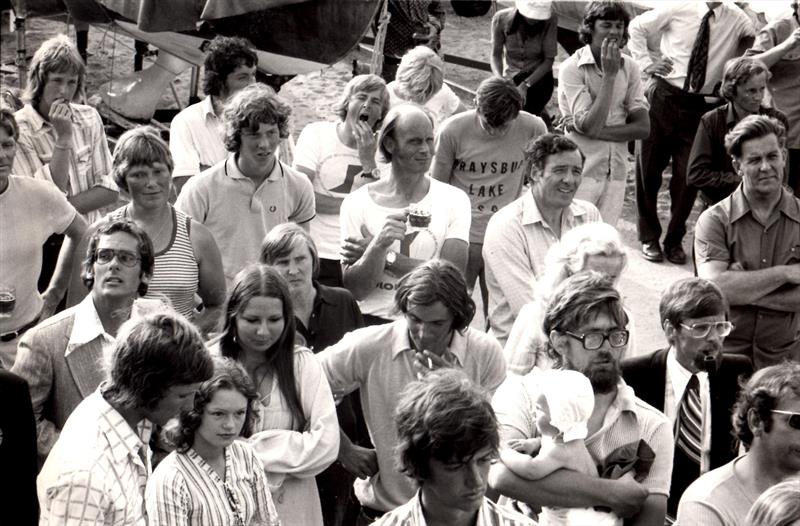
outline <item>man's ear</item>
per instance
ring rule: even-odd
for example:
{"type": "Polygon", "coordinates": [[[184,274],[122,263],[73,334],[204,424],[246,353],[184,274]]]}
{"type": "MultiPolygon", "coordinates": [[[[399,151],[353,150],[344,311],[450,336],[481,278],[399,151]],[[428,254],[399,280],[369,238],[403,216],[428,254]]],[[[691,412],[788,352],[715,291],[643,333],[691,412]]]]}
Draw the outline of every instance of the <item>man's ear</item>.
{"type": "Polygon", "coordinates": [[[731,156],[732,164],[734,170],[738,175],[742,176],[741,164],[740,162],[735,156],[731,156]]]}
{"type": "Polygon", "coordinates": [[[394,154],[397,144],[392,135],[386,135],[383,140],[383,146],[388,153],[394,154]]]}
{"type": "Polygon", "coordinates": [[[667,318],[662,321],[662,326],[667,342],[672,345],[674,341],[677,330],[667,318]]]}
{"type": "Polygon", "coordinates": [[[764,432],[764,424],[757,412],[754,408],[750,408],[747,413],[747,424],[755,438],[759,436],[764,432]]]}
{"type": "Polygon", "coordinates": [[[561,356],[565,356],[565,349],[566,343],[565,339],[568,337],[566,335],[556,330],[551,330],[549,334],[549,340],[551,345],[557,354],[561,356]]]}

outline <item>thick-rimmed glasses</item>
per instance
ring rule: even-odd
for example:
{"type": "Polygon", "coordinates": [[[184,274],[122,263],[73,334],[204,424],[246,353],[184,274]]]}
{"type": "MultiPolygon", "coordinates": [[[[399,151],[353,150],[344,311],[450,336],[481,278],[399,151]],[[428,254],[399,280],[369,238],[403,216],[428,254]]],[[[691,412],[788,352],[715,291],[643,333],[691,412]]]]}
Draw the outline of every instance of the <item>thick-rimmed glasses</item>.
{"type": "Polygon", "coordinates": [[[788,415],[787,422],[790,427],[797,430],[800,430],[800,413],[793,412],[781,410],[771,410],[772,414],[773,413],[784,415],[788,415]]]}
{"type": "Polygon", "coordinates": [[[566,334],[580,341],[585,350],[599,350],[607,339],[611,347],[618,348],[627,344],[629,339],[629,331],[624,329],[613,329],[608,331],[593,331],[580,334],[569,331],[562,331],[566,334]]]}
{"type": "Polygon", "coordinates": [[[119,262],[124,266],[129,267],[134,267],[140,260],[140,256],[137,254],[130,251],[106,248],[96,249],[95,253],[96,261],[101,264],[108,264],[116,257],[119,262]]]}
{"type": "Polygon", "coordinates": [[[712,330],[714,330],[716,336],[723,337],[728,336],[735,326],[731,321],[718,321],[716,322],[709,322],[697,323],[690,325],[680,323],[681,326],[686,332],[689,337],[699,339],[707,337],[712,330]]]}

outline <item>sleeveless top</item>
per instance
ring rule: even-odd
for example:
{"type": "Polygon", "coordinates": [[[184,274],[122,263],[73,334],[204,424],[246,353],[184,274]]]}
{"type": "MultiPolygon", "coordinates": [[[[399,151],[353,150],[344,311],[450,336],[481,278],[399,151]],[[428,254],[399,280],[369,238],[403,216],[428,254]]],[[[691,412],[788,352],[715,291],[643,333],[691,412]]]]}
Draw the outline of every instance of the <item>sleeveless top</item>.
{"type": "MultiPolygon", "coordinates": [[[[194,314],[195,294],[198,288],[199,278],[199,272],[190,237],[190,228],[191,218],[174,207],[170,207],[172,211],[173,227],[170,242],[164,250],[155,254],[153,274],[148,286],[148,293],[143,297],[153,299],[167,299],[173,308],[179,313],[191,320],[194,314]]],[[[125,206],[110,214],[111,219],[131,219],[125,206]]]]}

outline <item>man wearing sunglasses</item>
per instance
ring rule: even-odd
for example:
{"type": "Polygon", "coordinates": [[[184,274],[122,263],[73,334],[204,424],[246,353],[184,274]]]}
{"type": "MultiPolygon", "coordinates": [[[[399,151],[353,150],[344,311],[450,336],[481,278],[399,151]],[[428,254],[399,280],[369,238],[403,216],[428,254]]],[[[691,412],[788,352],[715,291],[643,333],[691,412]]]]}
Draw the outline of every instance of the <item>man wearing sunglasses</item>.
{"type": "MultiPolygon", "coordinates": [[[[528,480],[518,477],[500,462],[490,470],[490,485],[501,493],[535,507],[581,508],[602,506],[625,518],[628,525],[663,524],[669,495],[673,453],[673,441],[670,423],[664,415],[635,396],[633,389],[622,380],[619,360],[626,350],[629,337],[627,328],[628,318],[623,308],[620,295],[610,278],[595,272],[582,272],[567,278],[553,292],[542,322],[544,331],[548,336],[547,349],[558,367],[578,371],[589,378],[594,392],[594,409],[588,421],[588,434],[584,443],[598,467],[604,466],[613,454],[626,446],[637,446],[643,439],[656,455],[648,473],[640,473],[639,482],[627,477],[614,480],[591,477],[575,471],[559,470],[539,480],[528,480]]],[[[539,434],[537,429],[538,367],[526,375],[509,377],[494,395],[493,403],[501,429],[501,440],[534,438],[539,434]]]]}
{"type": "Polygon", "coordinates": [[[622,363],[623,377],[641,399],[665,413],[672,423],[677,438],[668,506],[668,515],[674,519],[680,498],[687,486],[703,473],[727,463],[737,456],[738,445],[731,439],[732,429],[730,414],[739,390],[739,377],[752,375],[752,365],[748,357],[722,353],[724,339],[732,330],[733,324],[727,320],[728,306],[719,288],[711,281],[694,277],[675,281],[662,294],[659,309],[662,325],[669,347],[650,354],[626,360],[622,363]]]}
{"type": "Polygon", "coordinates": [[[69,416],[78,404],[95,390],[105,377],[105,369],[100,366],[113,350],[118,329],[130,317],[135,299],[147,292],[147,283],[152,275],[154,260],[152,244],[144,231],[134,223],[123,220],[106,222],[91,235],[83,264],[82,277],[90,292],[81,303],[48,319],[27,332],[19,343],[17,358],[11,371],[28,381],[37,427],[37,446],[40,462],[44,461],[69,416]]]}
{"type": "Polygon", "coordinates": [[[755,373],[742,388],[733,411],[732,417],[735,436],[745,445],[747,453],[703,475],[686,489],[679,505],[676,526],[687,526],[699,524],[706,526],[740,526],[745,524],[745,517],[759,495],[777,483],[800,474],[800,362],[787,361],[778,365],[767,367],[755,373]]]}

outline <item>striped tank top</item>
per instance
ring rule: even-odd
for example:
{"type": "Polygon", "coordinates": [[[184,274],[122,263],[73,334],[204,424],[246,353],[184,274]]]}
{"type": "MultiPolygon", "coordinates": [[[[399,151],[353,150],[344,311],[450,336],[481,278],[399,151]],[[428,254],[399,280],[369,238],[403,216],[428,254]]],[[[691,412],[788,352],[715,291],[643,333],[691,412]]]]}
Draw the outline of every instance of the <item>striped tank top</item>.
{"type": "MultiPolygon", "coordinates": [[[[199,272],[190,237],[190,230],[191,218],[185,214],[171,206],[173,218],[173,228],[170,242],[164,250],[155,254],[153,274],[148,286],[148,291],[144,298],[167,300],[175,310],[189,319],[193,319],[195,299],[199,281],[199,272]]],[[[112,219],[130,219],[126,206],[119,209],[111,214],[112,219]]]]}

